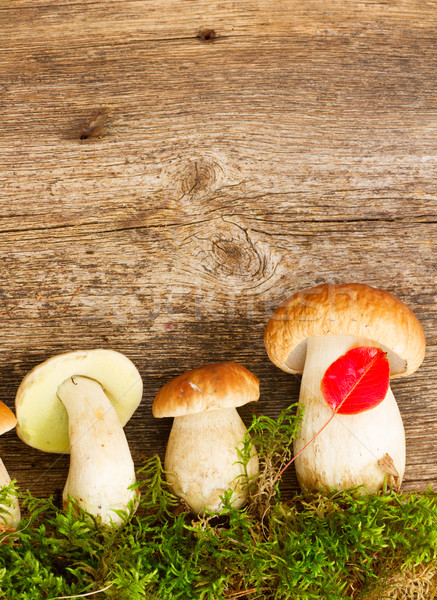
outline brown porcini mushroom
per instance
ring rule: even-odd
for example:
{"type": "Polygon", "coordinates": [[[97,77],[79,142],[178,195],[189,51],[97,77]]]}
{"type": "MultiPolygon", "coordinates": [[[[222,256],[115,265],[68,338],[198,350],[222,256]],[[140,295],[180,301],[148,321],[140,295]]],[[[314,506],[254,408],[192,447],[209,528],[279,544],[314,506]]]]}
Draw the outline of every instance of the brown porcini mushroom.
{"type": "Polygon", "coordinates": [[[114,511],[127,509],[129,502],[137,499],[137,491],[128,489],[135,481],[135,469],[123,428],[140,403],[142,396],[142,380],[136,368],[128,358],[114,350],[96,349],[68,353],[55,356],[34,368],[23,380],[16,395],[17,433],[24,442],[43,451],[61,453],[70,453],[70,468],[63,494],[65,506],[70,495],[81,508],[94,515],[98,515],[104,523],[120,523],[121,519],[114,511]]]}
{"type": "MultiPolygon", "coordinates": [[[[16,529],[21,518],[21,515],[18,500],[16,494],[9,494],[9,504],[0,505],[0,530],[5,527],[7,528],[16,529]]],[[[15,427],[17,420],[14,414],[4,403],[0,401],[0,435],[2,435],[15,427]]],[[[0,459],[0,489],[2,489],[11,483],[11,479],[1,458],[0,459]]]]}
{"type": "MultiPolygon", "coordinates": [[[[238,452],[247,430],[235,408],[259,399],[259,383],[255,375],[237,363],[225,362],[211,364],[189,371],[171,380],[162,387],[155,398],[152,409],[154,417],[175,417],[169,438],[165,458],[165,469],[168,482],[174,494],[184,499],[195,513],[207,511],[218,512],[222,507],[221,498],[229,488],[233,490],[232,503],[238,509],[247,500],[247,490],[242,481],[243,469],[238,452]]],[[[258,473],[258,459],[255,450],[247,466],[247,474],[250,478],[258,473]]]]}
{"type": "MultiPolygon", "coordinates": [[[[300,401],[304,408],[302,426],[294,442],[294,451],[296,455],[317,433],[333,414],[324,399],[321,390],[321,382],[326,369],[337,359],[351,349],[360,346],[377,346],[387,353],[391,377],[409,376],[420,366],[425,354],[425,340],[422,327],[412,311],[398,299],[388,292],[358,283],[336,285],[324,284],[296,293],[285,301],[273,314],[265,330],[264,339],[267,352],[271,361],[287,373],[302,373],[300,401]]],[[[333,420],[296,459],[295,464],[299,483],[303,489],[344,489],[362,485],[369,494],[382,488],[387,473],[396,474],[396,484],[400,485],[405,469],[405,436],[400,412],[390,387],[385,399],[373,409],[354,415],[337,414],[333,420]]]]}

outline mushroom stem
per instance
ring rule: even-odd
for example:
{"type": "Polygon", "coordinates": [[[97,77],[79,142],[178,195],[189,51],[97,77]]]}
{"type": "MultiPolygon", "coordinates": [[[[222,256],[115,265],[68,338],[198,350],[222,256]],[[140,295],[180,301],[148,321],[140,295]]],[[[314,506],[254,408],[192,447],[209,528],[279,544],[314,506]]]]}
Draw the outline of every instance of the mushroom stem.
{"type": "Polygon", "coordinates": [[[315,437],[314,441],[296,458],[295,465],[300,486],[307,489],[346,489],[364,484],[366,493],[374,493],[383,487],[387,472],[383,467],[383,459],[388,455],[393,462],[394,470],[398,475],[396,484],[400,485],[405,469],[405,435],[401,417],[396,401],[390,388],[382,402],[374,408],[356,415],[348,415],[336,414],[327,427],[317,435],[334,413],[322,397],[321,382],[326,369],[338,358],[353,348],[359,346],[377,346],[374,342],[364,338],[349,336],[322,336],[308,338],[306,356],[299,399],[304,408],[303,421],[294,443],[295,456],[315,437]]]}
{"type": "Polygon", "coordinates": [[[92,514],[100,516],[103,522],[120,524],[123,520],[113,511],[118,510],[127,510],[128,503],[138,497],[138,492],[128,489],[135,481],[135,469],[126,438],[116,411],[98,382],[85,377],[74,376],[66,380],[59,386],[57,394],[67,410],[69,422],[70,456],[70,468],[63,494],[64,506],[68,504],[68,496],[74,498],[80,507],[92,514]]]}
{"type": "MultiPolygon", "coordinates": [[[[0,504],[0,530],[4,528],[9,528],[16,529],[21,519],[21,514],[18,501],[16,494],[9,494],[11,505],[0,504]]],[[[0,490],[7,486],[11,483],[11,479],[2,460],[0,458],[0,490]]]]}
{"type": "MultiPolygon", "coordinates": [[[[224,408],[176,417],[169,437],[165,459],[165,467],[168,483],[175,494],[184,499],[195,513],[202,513],[205,509],[217,513],[222,507],[221,497],[228,489],[233,489],[232,504],[237,508],[241,507],[247,499],[247,491],[240,476],[244,474],[237,448],[241,447],[247,429],[235,408],[224,408]]],[[[247,473],[249,477],[258,472],[258,460],[255,450],[247,466],[247,473]]]]}

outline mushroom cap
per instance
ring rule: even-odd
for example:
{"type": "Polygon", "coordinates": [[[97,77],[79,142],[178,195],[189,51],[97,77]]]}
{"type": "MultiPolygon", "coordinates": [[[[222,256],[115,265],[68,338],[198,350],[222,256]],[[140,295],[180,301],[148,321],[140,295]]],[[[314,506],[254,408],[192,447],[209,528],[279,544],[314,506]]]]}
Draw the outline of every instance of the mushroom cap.
{"type": "Polygon", "coordinates": [[[242,406],[249,402],[259,400],[259,382],[256,376],[240,364],[229,362],[218,362],[194,369],[180,375],[166,383],[159,391],[154,400],[152,410],[154,417],[177,417],[212,410],[242,406]]]}
{"type": "Polygon", "coordinates": [[[141,401],[143,388],[140,374],[132,362],[124,355],[116,351],[103,349],[94,349],[67,353],[54,356],[36,367],[25,376],[16,394],[17,434],[27,444],[43,451],[59,453],[69,453],[69,432],[67,411],[57,395],[57,389],[65,380],[75,375],[87,377],[99,382],[115,409],[123,426],[127,423],[141,401]]]}
{"type": "Polygon", "coordinates": [[[0,435],[2,435],[8,431],[14,428],[17,422],[17,420],[14,414],[4,403],[0,401],[0,435]]]}
{"type": "Polygon", "coordinates": [[[277,366],[288,373],[301,373],[304,367],[306,352],[306,341],[308,337],[344,335],[364,338],[371,341],[386,351],[390,366],[391,376],[407,376],[414,372],[422,363],[425,353],[425,339],[422,327],[415,315],[405,304],[388,292],[360,283],[338,284],[322,284],[296,293],[286,300],[276,309],[268,323],[264,335],[265,346],[270,360],[277,366]]]}

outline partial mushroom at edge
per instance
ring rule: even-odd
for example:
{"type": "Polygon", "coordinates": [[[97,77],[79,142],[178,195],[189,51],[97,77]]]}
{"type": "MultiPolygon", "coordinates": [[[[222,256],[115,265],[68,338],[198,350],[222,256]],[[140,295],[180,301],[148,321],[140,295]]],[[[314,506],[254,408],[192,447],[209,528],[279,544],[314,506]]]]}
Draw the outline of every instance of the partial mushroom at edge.
{"type": "MultiPolygon", "coordinates": [[[[4,527],[14,529],[16,529],[21,519],[21,514],[19,506],[18,499],[16,494],[9,494],[10,505],[0,505],[0,530],[4,527]]],[[[2,435],[16,426],[17,419],[14,414],[4,403],[0,401],[0,435],[2,435]]],[[[11,483],[11,479],[3,462],[0,458],[0,489],[2,489],[11,483]]]]}

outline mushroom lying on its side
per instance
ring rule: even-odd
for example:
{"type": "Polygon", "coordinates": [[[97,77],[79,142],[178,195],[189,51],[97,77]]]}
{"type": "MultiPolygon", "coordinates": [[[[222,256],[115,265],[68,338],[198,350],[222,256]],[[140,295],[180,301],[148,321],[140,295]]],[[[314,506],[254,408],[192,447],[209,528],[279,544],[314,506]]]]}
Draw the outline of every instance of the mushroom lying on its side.
{"type": "MultiPolygon", "coordinates": [[[[232,503],[237,509],[247,501],[247,491],[242,482],[243,469],[238,452],[247,430],[235,407],[259,399],[259,384],[257,378],[241,365],[227,362],[211,364],[180,375],[163,386],[155,398],[152,411],[155,417],[175,417],[166,450],[165,467],[168,483],[175,494],[184,499],[195,513],[207,511],[218,512],[222,507],[221,498],[229,488],[233,490],[232,503]]],[[[247,473],[250,477],[258,473],[258,460],[255,450],[247,466],[247,473]]]]}
{"type": "MultiPolygon", "coordinates": [[[[264,337],[266,349],[270,359],[281,369],[290,373],[302,373],[300,401],[304,407],[302,426],[294,442],[295,455],[320,431],[332,415],[332,411],[324,400],[321,389],[321,382],[327,368],[337,359],[351,349],[360,346],[377,346],[387,353],[392,377],[408,376],[419,367],[424,357],[425,341],[422,328],[412,311],[390,293],[362,284],[353,283],[339,285],[325,284],[294,294],[275,311],[267,325],[264,337]]],[[[396,484],[400,485],[405,469],[405,437],[401,416],[395,399],[389,387],[386,398],[376,407],[359,414],[337,414],[333,420],[296,459],[295,464],[299,483],[303,489],[344,489],[364,485],[367,492],[372,493],[381,489],[388,472],[395,476],[396,484]]]]}
{"type": "MultiPolygon", "coordinates": [[[[10,505],[0,505],[0,530],[5,527],[7,528],[16,529],[21,519],[21,515],[18,500],[15,494],[14,495],[10,494],[9,497],[10,505]]],[[[11,410],[2,402],[0,400],[0,435],[2,435],[15,427],[17,421],[15,416],[11,410]]],[[[2,489],[10,484],[11,480],[4,464],[0,458],[0,489],[2,489]]]]}
{"type": "Polygon", "coordinates": [[[98,349],[87,351],[78,351],[56,356],[36,367],[23,379],[16,396],[17,433],[24,442],[43,451],[71,454],[69,472],[63,495],[64,505],[68,504],[68,496],[72,497],[81,508],[94,515],[98,515],[104,523],[120,523],[121,519],[114,511],[127,509],[129,502],[137,498],[137,492],[128,489],[135,481],[135,469],[123,428],[140,403],[142,396],[142,380],[135,366],[122,354],[109,350],[98,349]]]}

